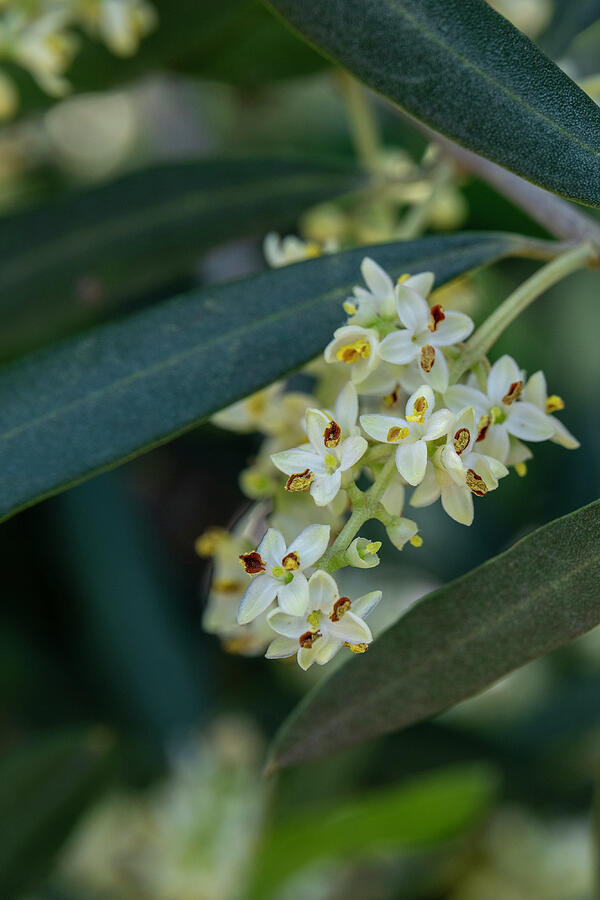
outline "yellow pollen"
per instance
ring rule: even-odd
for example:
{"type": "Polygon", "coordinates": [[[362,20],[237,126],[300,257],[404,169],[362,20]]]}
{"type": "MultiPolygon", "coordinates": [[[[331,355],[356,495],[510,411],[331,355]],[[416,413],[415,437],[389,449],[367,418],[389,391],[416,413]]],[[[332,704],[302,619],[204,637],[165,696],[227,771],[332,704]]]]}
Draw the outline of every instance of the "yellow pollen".
{"type": "Polygon", "coordinates": [[[318,629],[320,622],[320,612],[317,610],[313,610],[307,617],[307,622],[313,629],[318,629]]]}
{"type": "Polygon", "coordinates": [[[266,408],[266,391],[260,391],[248,397],[245,401],[245,405],[248,412],[251,417],[258,417],[262,415],[266,408]]]}
{"type": "Polygon", "coordinates": [[[397,280],[397,284],[400,285],[407,281],[411,276],[407,273],[403,273],[397,280]]]}
{"type": "Polygon", "coordinates": [[[558,395],[552,395],[547,398],[546,403],[546,413],[550,414],[551,413],[565,409],[565,404],[562,398],[558,395]]]}
{"type": "Polygon", "coordinates": [[[519,477],[524,477],[527,473],[527,465],[523,462],[515,464],[515,471],[519,477]]]}
{"type": "Polygon", "coordinates": [[[363,642],[359,643],[353,644],[349,642],[344,642],[344,646],[351,650],[354,653],[360,654],[365,653],[368,649],[368,644],[363,642]]]}
{"type": "Polygon", "coordinates": [[[389,430],[387,434],[386,440],[389,442],[398,442],[404,439],[409,436],[410,432],[410,428],[403,426],[405,427],[392,426],[389,430]]]}
{"type": "Polygon", "coordinates": [[[418,535],[414,535],[411,539],[410,537],[409,543],[414,547],[418,548],[422,546],[423,544],[423,538],[418,535]]]}
{"type": "Polygon", "coordinates": [[[397,401],[398,397],[397,391],[395,390],[388,394],[383,397],[383,402],[385,406],[390,407],[394,406],[397,401]]]}
{"type": "Polygon", "coordinates": [[[369,542],[365,549],[365,553],[373,555],[377,553],[382,546],[382,542],[378,541],[373,542],[369,542]]]}
{"type": "Polygon", "coordinates": [[[469,468],[466,474],[466,486],[477,496],[483,497],[487,493],[488,489],[483,478],[476,473],[473,469],[469,468]]]}
{"type": "Polygon", "coordinates": [[[203,558],[207,558],[213,556],[219,544],[226,538],[227,534],[226,530],[218,527],[210,527],[203,534],[198,537],[195,543],[195,550],[198,555],[203,558]]]}
{"type": "Polygon", "coordinates": [[[282,559],[282,564],[283,568],[287,571],[291,571],[299,569],[300,565],[300,560],[298,554],[295,552],[291,552],[282,559]]]}
{"type": "Polygon", "coordinates": [[[360,338],[350,344],[345,345],[337,351],[336,358],[340,361],[349,364],[355,364],[360,358],[367,359],[370,357],[371,351],[370,343],[364,339],[360,338]]]}
{"type": "Polygon", "coordinates": [[[272,575],[276,578],[280,578],[286,574],[286,569],[281,566],[275,566],[272,570],[272,575]]]}
{"type": "Polygon", "coordinates": [[[471,437],[469,430],[465,427],[460,427],[454,435],[453,444],[454,449],[458,455],[462,454],[469,444],[471,437]]]}
{"type": "Polygon", "coordinates": [[[425,345],[421,348],[420,365],[424,372],[429,373],[433,367],[435,360],[435,348],[430,345],[425,345]]]}
{"type": "Polygon", "coordinates": [[[292,474],[289,478],[285,486],[287,491],[292,492],[303,492],[308,491],[315,478],[314,473],[307,468],[307,469],[300,473],[292,474]]]}
{"type": "Polygon", "coordinates": [[[429,407],[426,399],[424,396],[420,396],[415,401],[413,405],[413,415],[405,417],[410,422],[415,422],[422,425],[425,419],[425,413],[429,407]]]}
{"type": "Polygon", "coordinates": [[[211,585],[211,589],[219,593],[237,593],[244,590],[248,586],[244,583],[236,581],[232,579],[227,579],[223,578],[214,580],[211,585]]]}
{"type": "Polygon", "coordinates": [[[322,254],[322,248],[318,243],[314,242],[310,242],[305,245],[305,254],[307,259],[318,257],[322,254]]]}
{"type": "Polygon", "coordinates": [[[352,316],[356,314],[357,308],[355,304],[349,300],[348,300],[343,303],[343,307],[344,311],[347,315],[352,316]]]}

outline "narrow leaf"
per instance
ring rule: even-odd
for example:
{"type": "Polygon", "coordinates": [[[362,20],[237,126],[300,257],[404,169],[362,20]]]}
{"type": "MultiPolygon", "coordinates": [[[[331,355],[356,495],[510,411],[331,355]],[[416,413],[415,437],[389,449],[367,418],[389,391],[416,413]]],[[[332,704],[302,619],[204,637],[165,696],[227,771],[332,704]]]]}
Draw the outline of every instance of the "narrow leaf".
{"type": "Polygon", "coordinates": [[[574,639],[600,623],[600,541],[600,500],[535,531],[508,550],[422,599],[377,641],[363,658],[350,660],[309,694],[285,724],[275,742],[271,766],[277,768],[334,752],[343,747],[405,727],[435,714],[478,692],[512,670],[574,639]]]}
{"type": "Polygon", "coordinates": [[[216,159],[209,158],[157,166],[126,175],[108,184],[72,194],[52,204],[0,218],[0,315],[5,323],[0,338],[0,356],[15,353],[107,314],[114,306],[134,299],[144,292],[160,290],[177,278],[190,272],[204,250],[228,240],[290,225],[310,205],[362,186],[366,176],[348,163],[297,157],[235,156],[216,159]]]}
{"type": "MultiPolygon", "coordinates": [[[[359,267],[366,250],[360,248],[184,295],[26,357],[0,371],[0,517],[4,519],[21,508],[179,435],[220,409],[266,385],[315,357],[326,346],[332,331],[344,321],[341,304],[359,278],[359,267]]],[[[367,248],[369,254],[396,277],[405,271],[433,270],[440,284],[472,268],[508,255],[527,252],[533,242],[515,235],[475,232],[367,248]]]]}
{"type": "Polygon", "coordinates": [[[308,41],[344,66],[357,77],[419,119],[468,148],[557,193],[587,204],[600,206],[600,109],[551,61],[532,42],[482,0],[351,0],[324,3],[320,0],[269,0],[269,4],[286,18],[308,41]]]}

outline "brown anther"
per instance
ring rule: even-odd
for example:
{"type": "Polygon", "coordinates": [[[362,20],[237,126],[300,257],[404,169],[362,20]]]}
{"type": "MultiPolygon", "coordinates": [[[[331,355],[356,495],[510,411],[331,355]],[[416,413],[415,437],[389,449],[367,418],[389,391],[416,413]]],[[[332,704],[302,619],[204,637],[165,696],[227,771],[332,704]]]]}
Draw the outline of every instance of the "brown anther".
{"type": "Polygon", "coordinates": [[[313,645],[316,640],[322,637],[322,633],[318,631],[316,632],[308,631],[299,636],[299,644],[301,648],[306,649],[310,649],[313,645]]]}
{"type": "Polygon", "coordinates": [[[300,565],[300,560],[299,556],[296,552],[292,551],[285,556],[282,560],[282,564],[283,568],[287,571],[291,571],[299,569],[300,565]]]}
{"type": "Polygon", "coordinates": [[[350,649],[354,653],[360,654],[365,653],[368,649],[368,644],[364,642],[356,643],[355,644],[348,642],[344,642],[344,646],[350,649]]]}
{"type": "Polygon", "coordinates": [[[431,309],[431,318],[428,324],[429,331],[435,332],[440,322],[441,322],[445,319],[445,315],[443,307],[439,304],[435,304],[431,309]]]}
{"type": "Polygon", "coordinates": [[[332,622],[338,622],[351,607],[351,600],[347,597],[340,597],[335,603],[332,611],[329,617],[332,622]]]}
{"type": "Polygon", "coordinates": [[[488,490],[484,480],[471,468],[467,470],[466,477],[466,484],[474,495],[481,497],[485,496],[488,490]]]}
{"type": "Polygon", "coordinates": [[[253,551],[249,553],[240,555],[240,561],[247,574],[258,574],[265,571],[266,565],[260,554],[256,551],[253,551]]]}
{"type": "Polygon", "coordinates": [[[311,485],[315,478],[314,473],[307,468],[303,472],[290,475],[285,487],[287,491],[294,492],[305,492],[309,490],[311,485]]]}
{"type": "Polygon", "coordinates": [[[523,388],[523,381],[512,382],[508,391],[502,399],[502,402],[507,405],[510,405],[517,400],[518,400],[521,395],[523,388]]]}
{"type": "Polygon", "coordinates": [[[435,348],[430,345],[426,345],[421,348],[420,365],[424,372],[429,373],[434,365],[435,359],[435,348]]]}
{"type": "Polygon", "coordinates": [[[246,588],[247,584],[231,579],[227,579],[223,578],[214,580],[211,585],[211,590],[219,593],[234,594],[242,591],[246,588]]]}
{"type": "Polygon", "coordinates": [[[478,424],[478,435],[475,442],[480,442],[484,439],[491,424],[491,417],[488,415],[483,415],[480,420],[478,424]]]}
{"type": "Polygon", "coordinates": [[[340,442],[341,436],[341,427],[333,420],[331,420],[325,429],[323,434],[324,446],[328,448],[336,448],[340,442]]]}
{"type": "Polygon", "coordinates": [[[454,449],[458,455],[462,454],[469,444],[471,439],[470,431],[465,426],[458,429],[454,435],[453,442],[454,449]]]}
{"type": "Polygon", "coordinates": [[[383,402],[385,406],[389,407],[393,407],[397,403],[398,397],[398,393],[396,389],[383,397],[383,402]]]}

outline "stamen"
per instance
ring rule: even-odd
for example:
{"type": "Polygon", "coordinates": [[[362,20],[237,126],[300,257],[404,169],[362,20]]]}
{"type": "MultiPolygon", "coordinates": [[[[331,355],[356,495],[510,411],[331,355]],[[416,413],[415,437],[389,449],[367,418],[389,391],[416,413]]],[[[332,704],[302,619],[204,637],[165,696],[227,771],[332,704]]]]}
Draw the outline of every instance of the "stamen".
{"type": "Polygon", "coordinates": [[[239,559],[247,574],[258,574],[265,571],[266,567],[266,563],[265,562],[257,551],[253,551],[249,553],[240,555],[239,559]]]}
{"type": "Polygon", "coordinates": [[[510,387],[508,391],[502,399],[502,402],[507,405],[510,405],[517,400],[518,400],[521,395],[523,388],[523,380],[511,383],[510,387]]]}
{"type": "Polygon", "coordinates": [[[387,434],[386,440],[389,442],[398,442],[408,437],[410,433],[410,429],[407,427],[392,426],[389,430],[387,434]]]}
{"type": "Polygon", "coordinates": [[[351,607],[351,600],[347,597],[340,597],[335,603],[332,612],[329,617],[332,622],[338,622],[351,607]]]}
{"type": "Polygon", "coordinates": [[[483,478],[476,473],[473,469],[469,468],[466,474],[466,484],[474,495],[482,497],[487,493],[488,489],[483,478]]]}
{"type": "Polygon", "coordinates": [[[564,409],[565,408],[565,404],[562,398],[558,395],[552,395],[547,398],[546,403],[546,413],[550,414],[564,409]]]}
{"type": "Polygon", "coordinates": [[[354,653],[360,654],[365,653],[368,649],[368,644],[363,642],[359,643],[353,644],[349,642],[344,642],[344,646],[351,650],[354,653]]]}
{"type": "Polygon", "coordinates": [[[385,406],[390,407],[394,406],[398,399],[398,394],[396,389],[383,397],[383,402],[385,406]]]}
{"type": "Polygon", "coordinates": [[[429,373],[431,370],[435,362],[435,348],[430,345],[426,345],[421,348],[420,366],[424,372],[429,373]]]}
{"type": "Polygon", "coordinates": [[[445,318],[445,313],[443,307],[439,304],[435,304],[431,309],[431,317],[429,322],[428,327],[431,332],[435,332],[440,322],[442,322],[445,318]]]}
{"type": "Polygon", "coordinates": [[[217,527],[210,527],[203,534],[198,537],[195,543],[195,550],[198,555],[203,558],[207,558],[212,557],[215,553],[219,545],[227,535],[227,530],[217,527]]]}
{"type": "Polygon", "coordinates": [[[316,640],[317,640],[323,636],[319,631],[315,632],[307,631],[299,637],[299,644],[301,648],[306,649],[311,649],[316,640]]]}
{"type": "Polygon", "coordinates": [[[470,431],[465,427],[460,427],[454,435],[453,444],[455,450],[458,455],[461,455],[468,446],[471,439],[470,431]]]}
{"type": "Polygon", "coordinates": [[[515,464],[515,468],[516,474],[520,477],[524,477],[527,473],[527,465],[523,462],[515,464]]]}
{"type": "Polygon", "coordinates": [[[337,447],[341,439],[341,427],[333,420],[331,420],[325,429],[323,434],[324,444],[326,448],[333,448],[337,447]]]}
{"type": "Polygon", "coordinates": [[[411,276],[407,273],[403,273],[397,280],[397,285],[400,285],[407,281],[411,276]]]}
{"type": "Polygon", "coordinates": [[[300,560],[299,555],[293,551],[288,554],[282,559],[282,564],[283,568],[287,571],[291,571],[299,569],[300,565],[300,560]]]}
{"type": "Polygon", "coordinates": [[[287,491],[292,492],[303,492],[308,491],[315,478],[314,473],[307,468],[302,473],[292,474],[289,478],[285,486],[287,491]]]}
{"type": "Polygon", "coordinates": [[[365,553],[372,555],[376,554],[380,549],[382,545],[382,541],[375,541],[373,542],[369,542],[365,548],[365,553]]]}
{"type": "Polygon", "coordinates": [[[491,424],[491,417],[487,415],[483,415],[480,419],[478,425],[478,435],[475,442],[480,442],[484,439],[491,424]]]}
{"type": "Polygon", "coordinates": [[[357,308],[355,304],[349,300],[346,300],[343,304],[343,309],[347,315],[352,316],[356,314],[357,308]]]}
{"type": "Polygon", "coordinates": [[[415,535],[409,539],[409,543],[414,547],[418,548],[422,546],[423,544],[423,539],[419,535],[415,535]]]}
{"type": "Polygon", "coordinates": [[[366,359],[370,357],[371,351],[370,343],[362,338],[358,338],[355,342],[344,346],[337,351],[336,358],[340,361],[349,364],[355,363],[361,358],[366,359]]]}
{"type": "Polygon", "coordinates": [[[422,425],[425,419],[425,413],[429,407],[426,399],[424,396],[419,396],[415,401],[413,405],[413,415],[405,417],[410,422],[415,422],[422,425]]]}
{"type": "Polygon", "coordinates": [[[234,594],[244,590],[247,584],[231,579],[227,579],[223,578],[214,580],[211,585],[211,590],[215,591],[219,593],[234,594]]]}

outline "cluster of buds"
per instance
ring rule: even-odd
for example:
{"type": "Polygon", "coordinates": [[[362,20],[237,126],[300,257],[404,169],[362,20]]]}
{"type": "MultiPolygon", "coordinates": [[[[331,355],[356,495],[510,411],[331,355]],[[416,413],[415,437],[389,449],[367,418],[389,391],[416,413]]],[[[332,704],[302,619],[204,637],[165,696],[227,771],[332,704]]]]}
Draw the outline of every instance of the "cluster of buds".
{"type": "Polygon", "coordinates": [[[466,371],[459,364],[474,324],[469,316],[428,300],[435,279],[431,272],[403,276],[395,283],[373,259],[364,258],[361,269],[366,286],[357,287],[343,305],[348,322],[336,330],[320,361],[307,370],[316,379],[313,394],[288,393],[278,384],[217,416],[219,424],[245,429],[259,426],[267,435],[263,451],[241,480],[251,497],[259,502],[262,540],[249,546],[250,532],[240,533],[217,542],[215,572],[204,625],[247,653],[266,648],[267,658],[296,656],[301,668],[328,662],[342,647],[362,653],[373,639],[365,618],[382,598],[377,590],[355,599],[342,595],[332,574],[344,567],[372,568],[379,563],[380,542],[356,535],[369,519],[381,521],[396,548],[422,545],[417,523],[403,515],[407,491],[412,491],[409,502],[414,509],[440,501],[446,514],[467,527],[473,522],[475,502],[496,489],[511,467],[521,477],[532,454],[529,444],[550,439],[572,450],[579,444],[554,414],[565,407],[560,397],[548,394],[542,371],[527,377],[512,357],[505,355],[491,365],[483,359],[466,371]],[[217,598],[218,584],[229,581],[236,554],[239,563],[228,603],[217,598]],[[226,574],[220,555],[228,547],[226,574]]]}
{"type": "MultiPolygon", "coordinates": [[[[74,29],[79,29],[104,42],[113,53],[127,57],[137,51],[140,40],[156,25],[157,17],[154,8],[145,0],[5,0],[0,6],[0,58],[25,68],[45,92],[56,97],[65,96],[70,87],[66,74],[79,47],[79,41],[74,29]]],[[[15,85],[7,73],[0,69],[0,118],[10,118],[18,106],[18,93],[15,85]]]]}

